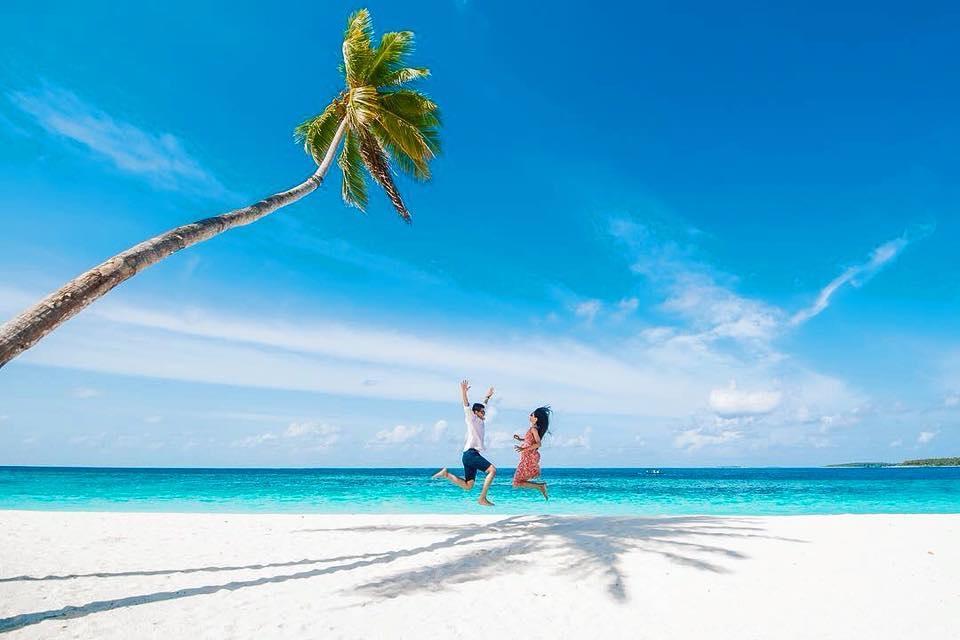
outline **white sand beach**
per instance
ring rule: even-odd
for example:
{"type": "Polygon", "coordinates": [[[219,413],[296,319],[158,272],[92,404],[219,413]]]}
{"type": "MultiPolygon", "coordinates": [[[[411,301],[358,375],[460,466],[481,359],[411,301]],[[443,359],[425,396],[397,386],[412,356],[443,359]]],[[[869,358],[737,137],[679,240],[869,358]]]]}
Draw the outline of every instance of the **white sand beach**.
{"type": "Polygon", "coordinates": [[[476,638],[902,638],[943,639],[960,637],[960,515],[869,515],[772,517],[604,517],[397,515],[254,515],[36,512],[0,511],[0,632],[11,638],[476,638]]]}

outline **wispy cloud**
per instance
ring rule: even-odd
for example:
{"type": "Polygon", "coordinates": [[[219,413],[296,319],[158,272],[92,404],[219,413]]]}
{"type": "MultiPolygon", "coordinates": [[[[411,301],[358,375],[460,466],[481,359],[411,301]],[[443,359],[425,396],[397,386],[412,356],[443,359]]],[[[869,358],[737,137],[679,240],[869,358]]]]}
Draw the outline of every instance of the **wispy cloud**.
{"type": "Polygon", "coordinates": [[[575,315],[583,319],[589,324],[592,324],[602,307],[601,300],[591,299],[578,303],[574,308],[575,315]]]}
{"type": "Polygon", "coordinates": [[[509,448],[514,446],[517,444],[510,432],[499,430],[497,431],[490,431],[485,434],[485,444],[488,449],[493,450],[497,450],[509,448]]]}
{"type": "Polygon", "coordinates": [[[859,287],[875,275],[885,266],[894,260],[911,241],[906,234],[900,237],[885,243],[874,249],[871,253],[867,261],[847,268],[838,276],[823,288],[812,305],[795,313],[790,319],[790,325],[795,326],[803,323],[827,309],[834,295],[845,286],[859,287]]]}
{"type": "Polygon", "coordinates": [[[660,308],[687,321],[688,326],[662,338],[701,343],[727,338],[764,350],[789,327],[800,325],[825,310],[838,290],[846,286],[860,287],[899,256],[907,245],[929,234],[934,229],[928,225],[911,229],[901,236],[876,247],[865,262],[849,267],[822,289],[813,304],[791,315],[777,306],[737,294],[729,282],[736,280],[694,259],[695,248],[689,228],[682,228],[679,239],[663,238],[643,224],[621,217],[613,217],[609,224],[608,232],[628,249],[633,262],[631,269],[649,280],[667,296],[660,308]]]}
{"type": "Polygon", "coordinates": [[[448,424],[446,420],[441,419],[436,422],[433,426],[431,434],[431,440],[434,442],[438,442],[442,439],[446,432],[448,428],[448,424]]]}
{"type": "Polygon", "coordinates": [[[757,344],[767,344],[776,336],[783,315],[781,310],[764,302],[740,296],[728,288],[720,285],[708,274],[687,273],[679,275],[669,287],[670,295],[661,305],[662,309],[682,317],[691,323],[691,327],[699,332],[694,336],[700,340],[729,339],[757,344]]]}
{"type": "Polygon", "coordinates": [[[616,319],[622,319],[636,312],[639,307],[639,301],[636,297],[622,298],[617,304],[617,309],[613,315],[616,319]]]}
{"type": "Polygon", "coordinates": [[[709,398],[709,405],[716,414],[722,417],[734,417],[752,415],[763,415],[771,412],[779,406],[782,398],[781,391],[746,391],[738,389],[735,382],[731,382],[729,386],[725,388],[711,390],[709,398]]]}
{"type": "Polygon", "coordinates": [[[341,431],[340,427],[318,422],[308,421],[306,422],[292,422],[282,431],[268,431],[243,437],[233,441],[230,446],[242,448],[256,448],[266,445],[292,447],[299,451],[326,451],[339,441],[341,431]]]}
{"type": "Polygon", "coordinates": [[[99,396],[100,395],[100,391],[96,389],[88,387],[78,387],[71,390],[69,395],[74,398],[79,399],[87,399],[99,396]]]}
{"type": "Polygon", "coordinates": [[[571,436],[559,435],[552,438],[546,438],[544,442],[544,447],[579,448],[584,448],[589,449],[591,445],[591,441],[590,437],[592,433],[592,427],[586,427],[580,434],[571,436]]]}
{"type": "Polygon", "coordinates": [[[67,90],[45,82],[33,90],[8,92],[7,97],[12,104],[28,115],[48,133],[78,143],[96,157],[108,161],[119,170],[142,178],[159,188],[218,198],[230,195],[227,190],[214,175],[189,153],[177,137],[168,133],[153,133],[111,115],[67,90]]]}
{"type": "Polygon", "coordinates": [[[725,429],[712,431],[702,427],[697,427],[684,430],[677,434],[674,440],[674,447],[690,451],[694,451],[707,446],[712,446],[726,444],[743,438],[743,433],[734,429],[725,429]]]}
{"type": "Polygon", "coordinates": [[[921,445],[927,444],[933,440],[937,436],[939,432],[927,431],[923,431],[918,434],[917,443],[921,445]]]}
{"type": "Polygon", "coordinates": [[[411,440],[420,434],[424,430],[419,426],[397,425],[391,429],[386,429],[376,432],[372,439],[367,442],[367,446],[385,446],[403,444],[411,440]]]}

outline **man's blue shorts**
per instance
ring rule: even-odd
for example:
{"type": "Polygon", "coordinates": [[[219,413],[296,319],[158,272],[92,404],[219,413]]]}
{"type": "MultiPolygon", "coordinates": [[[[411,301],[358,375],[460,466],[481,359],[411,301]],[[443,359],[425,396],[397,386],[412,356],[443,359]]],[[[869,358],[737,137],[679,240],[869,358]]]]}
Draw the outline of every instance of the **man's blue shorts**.
{"type": "Polygon", "coordinates": [[[477,449],[472,448],[463,452],[462,457],[462,462],[464,470],[464,480],[469,482],[475,480],[478,471],[487,472],[492,464],[482,456],[477,449]]]}

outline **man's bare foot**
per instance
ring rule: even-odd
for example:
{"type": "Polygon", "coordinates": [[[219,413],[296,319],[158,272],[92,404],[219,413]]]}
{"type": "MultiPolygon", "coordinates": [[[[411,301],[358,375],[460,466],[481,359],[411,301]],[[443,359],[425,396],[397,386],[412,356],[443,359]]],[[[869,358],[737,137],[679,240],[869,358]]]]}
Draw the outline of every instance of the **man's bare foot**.
{"type": "Polygon", "coordinates": [[[486,498],[479,498],[478,503],[482,506],[487,506],[491,507],[496,505],[493,503],[486,498]]]}
{"type": "Polygon", "coordinates": [[[447,468],[443,468],[431,477],[431,479],[439,479],[444,478],[447,476],[448,472],[447,468]]]}
{"type": "Polygon", "coordinates": [[[547,486],[544,482],[544,484],[538,486],[540,492],[543,496],[545,500],[549,500],[548,494],[547,491],[547,486]]]}

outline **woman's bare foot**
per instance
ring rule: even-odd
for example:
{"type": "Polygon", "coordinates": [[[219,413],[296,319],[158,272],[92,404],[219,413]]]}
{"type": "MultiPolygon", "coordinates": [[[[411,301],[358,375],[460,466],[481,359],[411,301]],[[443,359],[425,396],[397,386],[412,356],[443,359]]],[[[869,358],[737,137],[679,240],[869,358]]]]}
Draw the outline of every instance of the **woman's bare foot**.
{"type": "Polygon", "coordinates": [[[544,498],[545,500],[549,500],[546,482],[538,486],[540,492],[544,498]]]}
{"type": "Polygon", "coordinates": [[[447,468],[443,468],[431,477],[431,479],[439,479],[444,478],[447,476],[448,472],[447,468]]]}
{"type": "Polygon", "coordinates": [[[496,505],[493,503],[486,498],[479,498],[478,503],[482,506],[487,506],[491,507],[496,505]]]}

